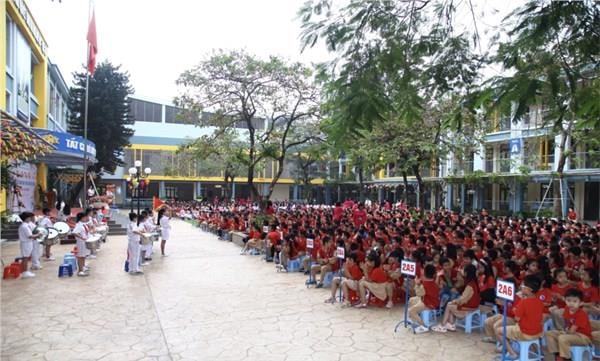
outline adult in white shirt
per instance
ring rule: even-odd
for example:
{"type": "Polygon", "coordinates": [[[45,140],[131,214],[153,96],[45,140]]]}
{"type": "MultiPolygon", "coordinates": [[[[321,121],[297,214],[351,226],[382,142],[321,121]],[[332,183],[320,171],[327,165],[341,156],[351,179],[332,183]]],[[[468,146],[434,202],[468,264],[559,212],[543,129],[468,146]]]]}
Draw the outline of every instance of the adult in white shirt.
{"type": "Polygon", "coordinates": [[[37,239],[40,235],[35,235],[32,233],[32,229],[30,225],[34,218],[34,214],[30,212],[24,212],[19,215],[20,219],[21,217],[22,222],[18,229],[18,233],[20,244],[21,258],[23,265],[23,269],[25,270],[22,274],[22,278],[28,278],[35,277],[35,274],[28,270],[28,263],[31,259],[34,245],[38,243],[37,239]]]}
{"type": "MultiPolygon", "coordinates": [[[[42,220],[39,222],[39,226],[42,227],[47,228],[51,228],[53,227],[53,223],[51,219],[50,218],[50,209],[48,208],[44,208],[42,212],[43,212],[44,216],[42,220]]],[[[51,255],[51,245],[46,244],[44,248],[44,260],[48,261],[52,261],[56,259],[51,255]]]]}
{"type": "Polygon", "coordinates": [[[134,275],[143,273],[140,267],[140,239],[142,232],[142,226],[138,224],[138,218],[137,214],[133,212],[129,214],[129,219],[130,221],[127,227],[128,249],[128,256],[129,274],[134,275]]]}
{"type": "Polygon", "coordinates": [[[77,260],[78,271],[77,276],[89,276],[88,270],[85,266],[85,258],[89,255],[89,251],[86,246],[86,242],[89,237],[89,231],[87,223],[89,222],[89,218],[88,214],[83,212],[79,212],[76,217],[77,223],[75,227],[71,233],[73,234],[76,240],[77,254],[76,256],[77,260]]]}
{"type": "Polygon", "coordinates": [[[165,246],[170,237],[170,231],[171,227],[169,223],[169,218],[166,213],[167,209],[163,208],[158,211],[157,223],[161,228],[161,255],[166,257],[165,250],[165,246]]]}

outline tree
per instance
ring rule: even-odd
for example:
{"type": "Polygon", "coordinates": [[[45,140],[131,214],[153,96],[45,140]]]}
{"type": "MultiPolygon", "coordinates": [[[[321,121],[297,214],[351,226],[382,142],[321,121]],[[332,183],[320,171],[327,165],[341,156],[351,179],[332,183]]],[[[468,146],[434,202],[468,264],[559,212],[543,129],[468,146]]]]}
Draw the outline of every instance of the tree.
{"type": "MultiPolygon", "coordinates": [[[[133,94],[133,89],[129,83],[129,76],[127,72],[122,72],[119,66],[115,66],[109,62],[100,63],[89,80],[88,121],[88,139],[96,144],[96,156],[98,163],[91,167],[97,173],[103,172],[114,173],[116,166],[123,166],[122,156],[124,148],[130,144],[129,140],[134,132],[132,128],[128,126],[134,123],[130,107],[129,95],[133,94]]],[[[84,136],[84,118],[86,73],[74,73],[75,81],[75,86],[71,87],[69,105],[72,115],[68,123],[69,131],[74,134],[84,136]]]]}
{"type": "Polygon", "coordinates": [[[318,139],[315,139],[299,147],[293,153],[293,157],[295,165],[293,173],[297,183],[298,184],[303,186],[302,198],[309,201],[312,191],[312,180],[317,177],[325,177],[326,173],[319,169],[321,164],[325,162],[329,159],[327,144],[318,139]]]}
{"type": "Polygon", "coordinates": [[[247,171],[247,180],[253,200],[259,199],[259,194],[254,182],[256,168],[266,159],[270,158],[276,160],[279,166],[274,173],[266,199],[270,197],[277,182],[283,171],[283,166],[290,150],[310,140],[314,135],[307,131],[318,120],[319,104],[319,92],[312,80],[312,71],[299,63],[289,64],[276,57],[271,57],[267,60],[261,60],[242,51],[220,51],[201,62],[198,66],[183,73],[178,80],[178,84],[182,87],[181,94],[176,100],[177,104],[194,115],[207,110],[214,114],[210,117],[201,117],[198,121],[199,126],[211,126],[215,127],[212,137],[216,138],[228,131],[234,131],[247,145],[248,156],[247,171]]]}
{"type": "MultiPolygon", "coordinates": [[[[121,66],[115,66],[107,61],[98,65],[93,75],[89,77],[88,102],[88,127],[87,135],[89,140],[95,143],[97,163],[87,168],[99,175],[103,172],[114,173],[116,167],[123,165],[122,157],[124,148],[130,144],[129,140],[135,131],[129,126],[135,122],[131,114],[129,97],[134,91],[129,82],[129,74],[120,70],[121,66]]],[[[72,116],[68,122],[69,131],[74,134],[84,136],[84,118],[86,83],[86,72],[74,73],[74,86],[70,88],[69,106],[72,116]]],[[[81,190],[83,183],[83,178],[75,188],[71,198],[72,204],[81,190]]]]}
{"type": "Polygon", "coordinates": [[[247,147],[242,141],[238,140],[236,134],[229,129],[216,137],[204,135],[199,138],[187,142],[178,149],[177,153],[187,152],[191,154],[194,160],[198,162],[202,162],[202,167],[204,171],[222,171],[225,184],[225,191],[223,196],[226,200],[230,198],[233,185],[235,178],[241,175],[248,164],[248,156],[246,151],[247,147]]]}
{"type": "Polygon", "coordinates": [[[500,43],[497,53],[493,60],[503,66],[507,75],[493,77],[477,95],[480,102],[490,112],[498,111],[512,116],[514,122],[528,117],[532,106],[543,106],[546,115],[543,120],[543,126],[551,128],[551,134],[560,137],[556,174],[558,179],[555,184],[555,212],[566,218],[567,185],[564,176],[566,161],[578,144],[598,141],[598,130],[600,126],[600,67],[600,29],[600,8],[596,2],[587,0],[576,2],[555,2],[529,1],[506,18],[504,26],[508,29],[509,40],[500,43]]]}

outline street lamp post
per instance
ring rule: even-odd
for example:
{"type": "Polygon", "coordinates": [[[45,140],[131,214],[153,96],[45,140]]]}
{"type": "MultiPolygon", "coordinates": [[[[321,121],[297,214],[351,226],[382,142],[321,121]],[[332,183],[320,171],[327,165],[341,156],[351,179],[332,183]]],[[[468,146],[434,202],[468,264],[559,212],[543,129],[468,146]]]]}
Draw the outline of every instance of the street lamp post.
{"type": "Polygon", "coordinates": [[[146,178],[151,174],[151,168],[147,167],[142,172],[141,168],[142,164],[140,160],[136,160],[133,167],[129,168],[128,172],[130,176],[129,180],[132,182],[132,195],[131,210],[133,213],[133,201],[134,191],[137,198],[137,213],[139,218],[140,212],[140,190],[141,186],[140,181],[141,179],[146,178]]]}

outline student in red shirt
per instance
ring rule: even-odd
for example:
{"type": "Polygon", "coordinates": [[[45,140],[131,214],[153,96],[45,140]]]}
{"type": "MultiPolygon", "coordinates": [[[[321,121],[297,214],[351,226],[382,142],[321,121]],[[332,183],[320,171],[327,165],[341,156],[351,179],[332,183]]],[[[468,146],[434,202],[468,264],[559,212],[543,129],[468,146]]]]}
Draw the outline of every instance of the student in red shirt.
{"type": "Polygon", "coordinates": [[[359,227],[365,224],[367,220],[367,214],[364,209],[364,205],[360,204],[358,208],[354,210],[352,214],[352,218],[353,222],[356,227],[359,227]]]}
{"type": "Polygon", "coordinates": [[[350,304],[349,290],[358,291],[358,283],[362,276],[362,272],[358,264],[358,258],[356,253],[352,252],[346,257],[343,274],[341,281],[339,277],[335,277],[332,282],[331,289],[331,296],[324,303],[335,303],[336,297],[336,293],[340,287],[342,288],[343,298],[348,307],[350,304]]]}
{"type": "Polygon", "coordinates": [[[477,278],[477,267],[471,264],[469,264],[464,267],[463,276],[465,287],[461,296],[457,299],[448,303],[441,324],[432,327],[432,330],[438,332],[456,331],[455,321],[457,318],[462,319],[466,317],[467,313],[479,308],[480,302],[480,296],[477,278]]]}
{"type": "Polygon", "coordinates": [[[415,281],[416,285],[415,290],[417,296],[410,298],[408,305],[408,313],[410,320],[419,325],[414,329],[416,334],[424,333],[429,331],[420,316],[420,312],[427,310],[438,310],[440,303],[439,288],[435,280],[436,272],[435,266],[431,265],[426,265],[424,269],[424,276],[422,280],[417,277],[415,281]]]}
{"type": "Polygon", "coordinates": [[[562,317],[562,309],[565,307],[564,296],[567,290],[571,287],[569,281],[567,277],[567,272],[563,269],[557,269],[554,273],[554,279],[556,283],[552,287],[554,305],[549,310],[552,316],[555,328],[558,330],[564,330],[564,325],[562,317]]]}
{"type": "Polygon", "coordinates": [[[577,283],[577,287],[582,293],[582,300],[584,309],[593,306],[595,303],[600,302],[599,289],[599,279],[598,270],[592,268],[588,268],[580,272],[580,279],[581,281],[577,283]]]}
{"type": "Polygon", "coordinates": [[[588,316],[582,309],[583,302],[582,301],[583,295],[581,291],[577,289],[571,288],[565,292],[565,297],[566,306],[563,313],[563,317],[565,322],[565,331],[553,330],[546,333],[549,352],[555,354],[557,361],[570,359],[571,355],[570,350],[571,346],[585,346],[591,344],[592,334],[592,330],[588,316]]]}
{"type": "Polygon", "coordinates": [[[388,277],[381,265],[380,255],[375,251],[371,251],[368,256],[366,261],[366,265],[363,270],[364,276],[359,283],[359,295],[361,302],[354,307],[361,308],[366,308],[367,306],[366,291],[368,290],[378,299],[385,301],[387,297],[387,287],[388,277]]]}
{"type": "Polygon", "coordinates": [[[252,228],[248,235],[248,240],[244,246],[244,247],[240,253],[242,255],[253,249],[259,250],[261,246],[262,240],[262,233],[260,227],[256,223],[252,228]]]}
{"type": "Polygon", "coordinates": [[[333,211],[333,220],[336,222],[340,221],[342,219],[344,212],[344,208],[342,207],[340,202],[337,202],[335,207],[333,211]]]}
{"type": "Polygon", "coordinates": [[[478,283],[480,294],[482,304],[487,303],[495,303],[495,288],[496,282],[493,271],[490,258],[486,258],[479,260],[478,269],[478,283]]]}
{"type": "MultiPolygon", "coordinates": [[[[543,319],[544,305],[535,295],[540,287],[541,283],[538,277],[532,275],[525,277],[520,288],[521,299],[517,305],[513,309],[514,314],[517,325],[507,326],[506,333],[507,339],[513,341],[526,341],[540,338],[543,334],[543,319]]],[[[511,345],[511,342],[507,342],[507,356],[512,360],[518,359],[519,355],[514,350],[511,345]]],[[[503,326],[496,328],[496,339],[502,339],[503,331],[503,326]]]]}
{"type": "Polygon", "coordinates": [[[269,243],[270,247],[270,252],[268,255],[267,260],[268,262],[272,262],[273,257],[275,256],[277,251],[278,251],[281,244],[281,236],[280,232],[277,231],[277,227],[276,225],[272,225],[270,230],[267,235],[267,239],[269,243]]]}

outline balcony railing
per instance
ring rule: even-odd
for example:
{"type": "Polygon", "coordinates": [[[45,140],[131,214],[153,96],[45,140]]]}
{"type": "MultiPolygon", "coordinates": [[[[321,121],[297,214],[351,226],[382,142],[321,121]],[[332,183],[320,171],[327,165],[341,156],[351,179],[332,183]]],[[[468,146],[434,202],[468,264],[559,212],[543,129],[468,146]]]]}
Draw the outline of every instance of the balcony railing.
{"type": "Polygon", "coordinates": [[[537,154],[533,155],[525,155],[523,160],[523,164],[528,167],[532,170],[537,171],[547,171],[553,169],[554,161],[554,154],[542,155],[537,154]]]}
{"type": "Polygon", "coordinates": [[[585,169],[600,168],[600,151],[590,151],[588,152],[578,152],[572,153],[569,157],[570,165],[569,169],[585,169]]]}

